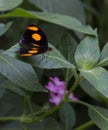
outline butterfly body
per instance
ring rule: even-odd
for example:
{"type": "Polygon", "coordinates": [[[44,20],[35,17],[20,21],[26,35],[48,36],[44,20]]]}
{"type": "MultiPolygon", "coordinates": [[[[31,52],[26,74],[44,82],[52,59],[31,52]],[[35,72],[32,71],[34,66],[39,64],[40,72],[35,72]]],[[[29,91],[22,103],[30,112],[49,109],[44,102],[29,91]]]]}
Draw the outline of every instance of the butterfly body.
{"type": "Polygon", "coordinates": [[[38,54],[42,54],[46,52],[51,50],[52,49],[48,47],[48,42],[47,38],[45,34],[40,28],[33,24],[32,24],[28,26],[27,26],[25,31],[21,37],[19,43],[20,47],[21,47],[19,51],[20,55],[23,56],[30,56],[38,54]]]}

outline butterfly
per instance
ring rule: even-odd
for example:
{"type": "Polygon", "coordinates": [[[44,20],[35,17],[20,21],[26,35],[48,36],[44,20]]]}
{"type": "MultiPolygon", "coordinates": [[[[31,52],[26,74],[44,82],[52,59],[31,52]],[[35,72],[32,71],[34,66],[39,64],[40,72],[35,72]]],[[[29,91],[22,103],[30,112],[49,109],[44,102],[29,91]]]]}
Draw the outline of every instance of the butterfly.
{"type": "Polygon", "coordinates": [[[48,46],[48,41],[46,36],[44,32],[37,26],[33,24],[27,26],[25,31],[21,37],[19,43],[20,47],[19,52],[20,56],[25,56],[23,57],[28,56],[30,56],[40,54],[42,54],[48,51],[50,51],[53,49],[49,47],[48,46]]]}

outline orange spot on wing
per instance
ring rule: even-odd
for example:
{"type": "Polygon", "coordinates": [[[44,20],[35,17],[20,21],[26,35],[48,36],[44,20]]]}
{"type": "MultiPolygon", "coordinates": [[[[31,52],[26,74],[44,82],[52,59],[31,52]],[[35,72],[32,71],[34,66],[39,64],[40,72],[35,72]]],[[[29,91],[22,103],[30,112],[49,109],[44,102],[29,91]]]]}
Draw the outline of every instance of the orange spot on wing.
{"type": "Polygon", "coordinates": [[[28,53],[33,54],[38,52],[38,50],[32,50],[28,51],[28,53]]]}
{"type": "Polygon", "coordinates": [[[32,26],[28,26],[27,29],[34,31],[38,31],[38,27],[32,26]]]}
{"type": "Polygon", "coordinates": [[[32,38],[37,41],[40,41],[41,40],[41,36],[39,34],[35,33],[33,35],[32,33],[32,38]]]}
{"type": "Polygon", "coordinates": [[[32,56],[32,54],[19,54],[22,56],[32,56]]]}
{"type": "Polygon", "coordinates": [[[38,44],[33,44],[35,43],[31,44],[36,47],[40,47],[39,46],[38,44]]]}
{"type": "Polygon", "coordinates": [[[32,48],[32,50],[37,50],[38,52],[38,48],[32,48]]]}

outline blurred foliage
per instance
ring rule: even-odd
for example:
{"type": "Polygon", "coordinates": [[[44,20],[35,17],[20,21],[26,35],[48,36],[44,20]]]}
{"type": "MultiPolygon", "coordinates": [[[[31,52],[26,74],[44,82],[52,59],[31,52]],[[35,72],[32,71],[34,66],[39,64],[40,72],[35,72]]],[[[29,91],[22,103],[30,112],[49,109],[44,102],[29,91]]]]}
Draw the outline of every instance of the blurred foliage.
{"type": "MultiPolygon", "coordinates": [[[[84,24],[87,24],[94,28],[94,29],[97,28],[99,36],[99,40],[101,48],[102,49],[104,45],[108,40],[108,35],[107,37],[108,31],[108,0],[57,0],[46,0],[48,1],[42,0],[23,0],[21,4],[19,0],[19,2],[17,6],[27,10],[40,11],[49,12],[68,15],[76,18],[84,24]]],[[[18,17],[20,18],[4,18],[0,19],[0,22],[6,24],[10,21],[14,22],[13,23],[10,27],[10,28],[5,34],[1,36],[0,41],[0,49],[7,49],[19,42],[20,37],[23,33],[27,25],[33,23],[40,26],[43,29],[47,36],[50,43],[52,43],[56,48],[60,50],[61,54],[69,61],[72,63],[74,62],[74,54],[76,47],[79,43],[79,42],[83,37],[84,35],[75,31],[47,22],[39,20],[26,18],[22,18],[18,17]],[[64,47],[66,42],[69,46],[64,47]],[[72,49],[71,53],[66,53],[68,52],[72,49]]],[[[11,114],[13,111],[13,115],[16,114],[14,115],[21,113],[21,100],[15,93],[19,92],[21,96],[25,94],[22,87],[22,89],[17,89],[17,87],[11,87],[11,89],[8,89],[7,83],[9,86],[14,86],[14,83],[12,84],[7,80],[6,79],[5,84],[1,85],[1,91],[0,95],[1,101],[1,106],[0,110],[1,114],[0,116],[5,115],[11,114]],[[10,97],[7,101],[7,96],[10,97]],[[5,113],[3,113],[5,108],[5,113]],[[9,91],[5,91],[5,89],[7,90],[9,91]],[[12,91],[13,93],[9,92],[12,91]],[[9,102],[14,101],[11,103],[9,102]]],[[[86,85],[85,86],[81,84],[82,85],[82,89],[80,88],[75,91],[76,95],[82,100],[96,105],[98,104],[102,106],[108,105],[107,103],[105,103],[106,99],[105,97],[100,95],[100,92],[96,92],[98,91],[93,88],[93,86],[85,81],[83,84],[89,84],[92,89],[91,88],[91,93],[87,90],[90,90],[84,88],[86,85]]],[[[48,77],[51,76],[56,76],[54,75],[61,77],[61,79],[64,79],[66,71],[66,69],[46,70],[47,69],[34,68],[34,69],[37,73],[40,82],[43,86],[48,81],[48,77]]],[[[73,109],[74,107],[76,112],[77,117],[76,118],[77,122],[76,126],[81,124],[88,120],[89,118],[87,115],[87,110],[83,107],[75,104],[72,108],[72,112],[70,111],[71,115],[73,113],[73,109]],[[83,115],[83,119],[82,121],[82,117],[83,115]]],[[[52,118],[48,118],[48,119],[36,124],[36,128],[42,129],[41,127],[45,125],[46,130],[48,126],[44,124],[47,122],[53,126],[57,125],[57,130],[60,130],[61,128],[58,124],[59,121],[61,121],[61,124],[65,122],[62,120],[61,111],[66,112],[64,106],[59,113],[61,118],[57,121],[52,118]]],[[[34,105],[34,110],[40,109],[41,104],[47,100],[48,98],[48,94],[44,93],[44,94],[40,92],[35,97],[35,91],[32,95],[32,99],[33,103],[38,105],[36,106],[34,105]]],[[[16,8],[15,4],[13,9],[13,5],[5,11],[4,10],[0,10],[1,15],[6,13],[16,8]]],[[[20,125],[13,122],[12,125],[10,122],[6,127],[6,128],[19,125],[18,126],[20,130],[20,125]]],[[[90,109],[90,115],[94,114],[96,112],[92,109],[90,109]]],[[[29,65],[25,68],[27,69],[25,74],[30,72],[28,70],[30,69],[29,65]]],[[[73,75],[70,75],[70,77],[71,81],[73,81],[74,80],[73,75]]],[[[1,76],[0,80],[5,80],[5,78],[1,76]]],[[[72,82],[71,82],[69,82],[69,87],[72,86],[72,82]]],[[[1,129],[5,129],[5,127],[1,125],[1,129]]],[[[68,106],[67,111],[69,111],[70,107],[71,106],[68,106]]],[[[58,52],[55,54],[58,54],[58,59],[60,55],[58,52]]],[[[43,59],[42,65],[43,67],[44,63],[45,63],[43,59]]],[[[93,129],[97,130],[99,129],[94,127],[93,129]]],[[[13,82],[20,82],[16,80],[13,82]]],[[[18,68],[19,66],[20,68],[20,62],[19,64],[18,68]]],[[[11,62],[14,64],[16,63],[11,62]]],[[[67,61],[66,66],[68,63],[67,61]]],[[[35,126],[32,127],[35,128],[35,126]]],[[[53,51],[52,54],[53,56],[53,51]]],[[[35,57],[34,60],[35,62],[35,57]]],[[[29,88],[30,90],[30,85],[29,88]]],[[[75,123],[71,124],[72,125],[75,123]]]]}
{"type": "Polygon", "coordinates": [[[108,31],[108,23],[107,25],[108,21],[108,12],[107,14],[108,10],[108,0],[82,0],[86,13],[86,23],[87,23],[93,27],[93,28],[97,28],[98,30],[99,37],[100,41],[100,46],[103,47],[106,42],[107,40],[108,42],[108,35],[107,37],[108,31]]]}

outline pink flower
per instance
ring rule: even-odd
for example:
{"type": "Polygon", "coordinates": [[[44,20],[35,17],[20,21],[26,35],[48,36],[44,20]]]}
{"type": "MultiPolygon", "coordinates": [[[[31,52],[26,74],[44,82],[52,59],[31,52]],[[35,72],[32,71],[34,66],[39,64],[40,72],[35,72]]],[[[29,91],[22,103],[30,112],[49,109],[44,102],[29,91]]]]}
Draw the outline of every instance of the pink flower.
{"type": "Polygon", "coordinates": [[[53,104],[58,105],[61,101],[63,97],[63,95],[57,95],[53,93],[50,93],[50,97],[49,102],[53,104]]]}
{"type": "Polygon", "coordinates": [[[73,93],[71,93],[69,97],[71,100],[76,101],[79,99],[75,97],[73,93]]]}
{"type": "MultiPolygon", "coordinates": [[[[45,88],[50,92],[50,97],[49,102],[53,104],[57,105],[61,102],[63,97],[65,94],[65,82],[64,81],[60,81],[58,77],[53,77],[55,78],[50,77],[50,80],[46,86],[45,84],[45,88]]],[[[74,95],[72,92],[69,97],[70,99],[75,101],[78,100],[74,95]]],[[[66,90],[66,93],[68,93],[68,90],[66,90]]]]}

